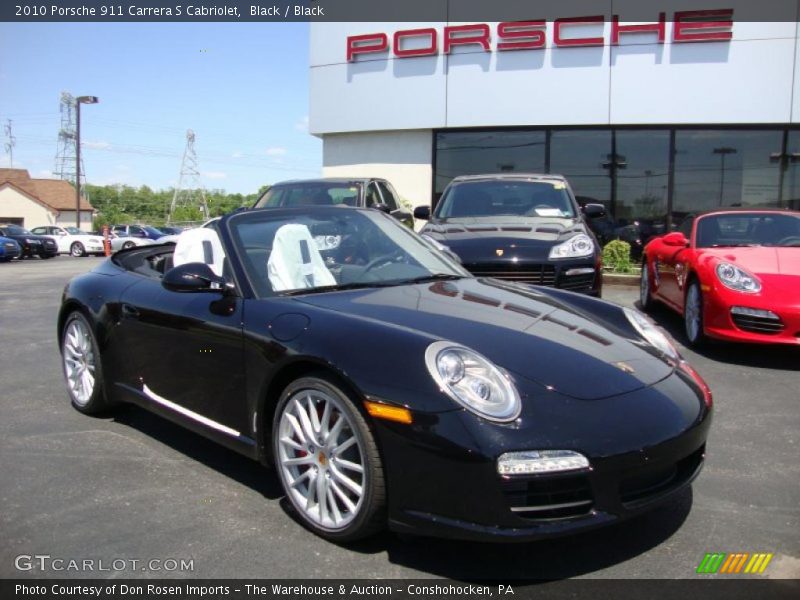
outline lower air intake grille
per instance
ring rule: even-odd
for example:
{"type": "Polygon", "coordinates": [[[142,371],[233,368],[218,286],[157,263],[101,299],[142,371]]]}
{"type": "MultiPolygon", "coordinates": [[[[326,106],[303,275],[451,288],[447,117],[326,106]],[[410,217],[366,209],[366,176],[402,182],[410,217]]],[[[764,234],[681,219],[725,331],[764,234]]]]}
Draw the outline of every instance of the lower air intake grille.
{"type": "Polygon", "coordinates": [[[758,316],[737,314],[733,313],[731,316],[734,323],[739,329],[753,333],[766,334],[777,334],[784,330],[784,323],[779,319],[758,316]]]}
{"type": "Polygon", "coordinates": [[[585,475],[569,475],[565,476],[544,477],[519,481],[510,480],[503,482],[503,491],[509,504],[510,510],[520,517],[532,520],[550,520],[582,516],[590,512],[593,504],[593,499],[588,479],[585,475]]]}
{"type": "Polygon", "coordinates": [[[490,277],[503,280],[515,281],[530,284],[549,286],[554,286],[556,278],[555,267],[551,265],[526,265],[522,266],[499,264],[466,264],[465,266],[471,273],[477,277],[490,277]]]}

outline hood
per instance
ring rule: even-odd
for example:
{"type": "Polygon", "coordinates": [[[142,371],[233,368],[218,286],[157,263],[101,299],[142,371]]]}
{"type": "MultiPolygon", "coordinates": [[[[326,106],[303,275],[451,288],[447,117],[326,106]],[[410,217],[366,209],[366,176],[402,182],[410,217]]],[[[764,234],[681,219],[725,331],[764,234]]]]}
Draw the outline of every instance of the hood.
{"type": "Polygon", "coordinates": [[[646,351],[639,345],[599,323],[588,319],[548,295],[520,285],[466,278],[461,280],[296,296],[294,300],[316,307],[412,329],[434,340],[449,340],[474,349],[513,374],[577,399],[596,400],[637,390],[660,381],[672,372],[672,367],[646,351]]]}
{"type": "Polygon", "coordinates": [[[511,259],[546,261],[553,246],[566,240],[578,233],[588,234],[586,226],[579,219],[571,219],[532,217],[476,217],[446,219],[428,224],[422,231],[454,251],[464,263],[495,261],[501,256],[504,260],[511,259]]]}
{"type": "Polygon", "coordinates": [[[703,249],[699,250],[700,258],[712,258],[722,262],[729,262],[745,269],[751,273],[758,276],[787,275],[800,276],[800,248],[794,247],[775,247],[758,246],[754,247],[726,247],[703,249]]]}

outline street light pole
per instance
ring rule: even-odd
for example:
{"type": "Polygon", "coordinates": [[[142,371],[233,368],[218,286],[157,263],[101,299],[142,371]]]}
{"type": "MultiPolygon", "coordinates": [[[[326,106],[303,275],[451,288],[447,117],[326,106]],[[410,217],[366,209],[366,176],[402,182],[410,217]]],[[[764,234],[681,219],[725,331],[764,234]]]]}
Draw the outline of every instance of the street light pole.
{"type": "Polygon", "coordinates": [[[76,228],[80,229],[81,225],[80,218],[80,209],[81,187],[80,179],[81,175],[81,156],[80,119],[80,110],[81,104],[95,104],[99,102],[98,98],[94,96],[80,96],[75,99],[76,105],[76,180],[75,184],[76,194],[75,202],[76,222],[76,228]]]}
{"type": "Polygon", "coordinates": [[[737,149],[732,147],[724,147],[718,147],[713,149],[714,154],[720,155],[721,159],[720,185],[719,204],[720,208],[723,204],[724,196],[723,197],[725,174],[725,161],[727,155],[737,153],[737,149]]]}

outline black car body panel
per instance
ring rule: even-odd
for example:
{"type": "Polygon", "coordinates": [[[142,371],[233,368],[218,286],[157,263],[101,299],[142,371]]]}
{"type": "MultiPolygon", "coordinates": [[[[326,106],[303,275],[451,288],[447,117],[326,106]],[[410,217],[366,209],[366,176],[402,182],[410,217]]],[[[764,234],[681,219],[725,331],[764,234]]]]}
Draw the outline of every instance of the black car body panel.
{"type": "Polygon", "coordinates": [[[10,225],[0,225],[0,236],[9,238],[14,240],[19,244],[21,251],[20,258],[26,258],[36,256],[43,258],[51,258],[58,255],[58,246],[54,240],[46,236],[35,235],[29,232],[25,233],[21,233],[18,226],[10,225]]]}
{"type": "Polygon", "coordinates": [[[553,287],[600,296],[602,283],[600,247],[589,225],[563,177],[551,175],[520,174],[457,177],[448,185],[430,220],[420,232],[447,247],[459,256],[463,265],[475,275],[553,287]],[[558,185],[568,193],[574,216],[570,218],[555,218],[551,216],[512,216],[508,215],[443,217],[440,210],[449,195],[456,186],[497,184],[501,185],[509,182],[539,182],[558,185]],[[549,258],[551,248],[581,233],[592,239],[595,247],[591,255],[578,258],[549,258]]]}
{"type": "Polygon", "coordinates": [[[384,465],[389,494],[388,517],[392,529],[471,539],[525,540],[564,534],[609,523],[645,510],[690,483],[702,467],[711,414],[710,400],[699,381],[644,342],[617,305],[563,291],[494,280],[469,278],[363,289],[258,298],[249,285],[228,231],[231,220],[267,210],[224,217],[215,225],[232,258],[229,293],[175,293],[164,288],[156,272],[173,250],[167,245],[122,250],[89,273],[73,279],[64,290],[58,333],[70,311],[79,310],[89,318],[98,342],[108,394],[115,400],[133,402],[264,463],[271,462],[270,426],[278,395],[288,382],[305,373],[326,372],[357,397],[408,408],[414,416],[413,425],[370,419],[384,465]],[[506,370],[521,396],[522,412],[515,421],[500,424],[480,418],[445,395],[424,367],[425,348],[438,339],[470,346],[506,370]],[[499,476],[496,461],[505,452],[537,449],[565,449],[582,452],[592,468],[551,475],[499,476]],[[214,422],[212,427],[152,399],[154,394],[214,422]]]}

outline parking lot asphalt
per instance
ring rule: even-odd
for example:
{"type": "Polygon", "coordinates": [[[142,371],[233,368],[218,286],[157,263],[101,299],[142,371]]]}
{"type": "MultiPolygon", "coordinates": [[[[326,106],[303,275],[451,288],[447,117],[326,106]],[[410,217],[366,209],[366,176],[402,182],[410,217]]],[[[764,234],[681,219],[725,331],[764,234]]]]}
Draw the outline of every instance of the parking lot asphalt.
{"type": "MultiPolygon", "coordinates": [[[[707,465],[698,480],[673,502],[633,520],[608,528],[559,540],[513,545],[486,544],[399,537],[388,532],[360,543],[340,546],[319,539],[290,517],[274,473],[245,458],[135,407],[124,408],[111,419],[82,416],[69,406],[55,340],[56,315],[62,289],[68,278],[96,266],[103,259],[61,257],[51,260],[31,260],[0,264],[0,535],[0,577],[129,577],[398,578],[437,577],[504,580],[579,577],[608,578],[692,578],[706,552],[775,552],[775,557],[763,576],[800,578],[800,348],[713,345],[700,354],[680,347],[685,356],[707,380],[714,392],[716,413],[708,445],[707,465]],[[19,555],[49,555],[54,558],[95,560],[94,571],[17,570],[19,555]],[[151,559],[193,560],[192,570],[158,571],[158,563],[142,567],[151,559]],[[121,570],[97,571],[99,560],[107,567],[116,561],[121,570]]],[[[666,310],[655,310],[653,317],[682,343],[681,319],[666,310]]],[[[607,286],[605,298],[624,305],[635,305],[637,288],[607,286]]]]}

